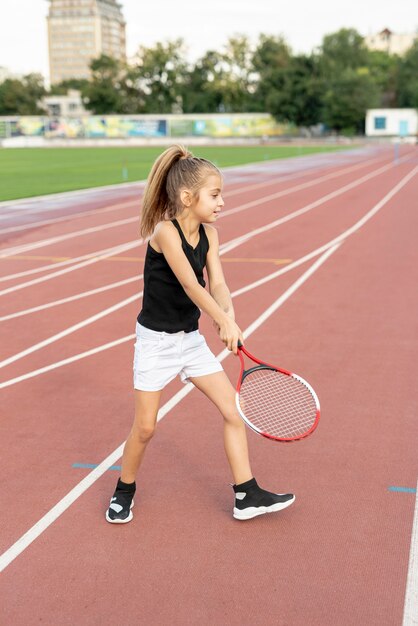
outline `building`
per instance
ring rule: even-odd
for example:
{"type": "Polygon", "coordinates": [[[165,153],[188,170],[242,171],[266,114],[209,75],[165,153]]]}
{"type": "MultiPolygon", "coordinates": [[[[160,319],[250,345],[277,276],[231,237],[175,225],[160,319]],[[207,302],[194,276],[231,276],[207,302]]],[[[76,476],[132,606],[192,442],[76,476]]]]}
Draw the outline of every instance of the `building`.
{"type": "Polygon", "coordinates": [[[69,90],[67,95],[53,95],[47,96],[42,99],[41,105],[47,110],[47,114],[52,117],[68,117],[73,118],[85,115],[89,115],[89,111],[84,108],[81,96],[81,92],[77,90],[69,90]]]}
{"type": "Polygon", "coordinates": [[[400,56],[404,55],[410,47],[411,48],[417,36],[416,34],[398,34],[394,33],[387,28],[376,34],[365,36],[365,45],[371,50],[377,50],[384,51],[390,54],[396,54],[400,56]]]}
{"type": "Polygon", "coordinates": [[[89,65],[92,59],[104,54],[122,61],[126,61],[126,44],[125,23],[120,4],[115,0],[49,0],[50,4],[47,20],[48,27],[49,49],[50,79],[52,85],[71,78],[90,78],[90,73],[89,65]]]}
{"type": "Polygon", "coordinates": [[[418,136],[418,112],[414,109],[405,108],[403,109],[368,109],[366,116],[366,127],[365,131],[367,136],[372,137],[400,137],[404,138],[418,136]]]}

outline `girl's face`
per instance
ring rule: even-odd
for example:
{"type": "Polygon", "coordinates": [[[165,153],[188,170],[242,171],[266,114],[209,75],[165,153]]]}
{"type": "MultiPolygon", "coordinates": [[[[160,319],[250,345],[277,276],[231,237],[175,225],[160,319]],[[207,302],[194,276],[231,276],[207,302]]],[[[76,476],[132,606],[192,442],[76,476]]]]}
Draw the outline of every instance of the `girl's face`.
{"type": "Polygon", "coordinates": [[[221,177],[217,174],[213,173],[206,178],[204,186],[200,188],[197,199],[192,204],[191,209],[201,222],[210,223],[215,222],[221,210],[224,205],[224,201],[222,195],[222,189],[223,185],[221,177]]]}

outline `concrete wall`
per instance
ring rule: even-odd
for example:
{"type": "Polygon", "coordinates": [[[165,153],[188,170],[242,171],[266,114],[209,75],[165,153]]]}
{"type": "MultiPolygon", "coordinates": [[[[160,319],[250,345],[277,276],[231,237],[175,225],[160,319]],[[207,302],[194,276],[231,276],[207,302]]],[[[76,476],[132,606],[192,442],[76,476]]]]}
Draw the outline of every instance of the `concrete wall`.
{"type": "Polygon", "coordinates": [[[414,109],[368,109],[366,116],[366,136],[371,137],[410,137],[418,134],[418,112],[414,109]]]}

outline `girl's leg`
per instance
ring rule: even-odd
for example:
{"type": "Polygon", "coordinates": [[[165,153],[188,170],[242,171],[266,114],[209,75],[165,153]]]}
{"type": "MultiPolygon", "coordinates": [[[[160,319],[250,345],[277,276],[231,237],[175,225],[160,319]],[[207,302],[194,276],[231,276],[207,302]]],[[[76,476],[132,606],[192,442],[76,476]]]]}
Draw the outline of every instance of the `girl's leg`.
{"type": "Polygon", "coordinates": [[[224,444],[226,453],[236,485],[244,483],[252,478],[253,475],[251,470],[249,458],[245,424],[240,417],[235,404],[235,391],[230,381],[224,371],[204,376],[190,378],[190,381],[200,390],[217,406],[224,418],[224,444]]]}
{"type": "Polygon", "coordinates": [[[150,392],[135,390],[135,416],[132,428],[125,445],[123,454],[122,463],[121,480],[125,483],[134,483],[136,474],[145,452],[145,450],[154,433],[155,429],[160,400],[161,391],[150,392]]]}

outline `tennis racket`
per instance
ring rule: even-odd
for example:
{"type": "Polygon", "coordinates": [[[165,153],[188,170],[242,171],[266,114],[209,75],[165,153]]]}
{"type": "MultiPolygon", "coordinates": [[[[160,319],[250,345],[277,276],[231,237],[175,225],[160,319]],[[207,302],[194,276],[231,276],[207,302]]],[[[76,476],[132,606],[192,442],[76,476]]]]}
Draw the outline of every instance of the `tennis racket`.
{"type": "Polygon", "coordinates": [[[236,403],[239,413],[246,424],[257,433],[263,436],[277,441],[288,442],[299,440],[306,437],[312,433],[318,425],[320,414],[320,409],[318,397],[310,385],[299,376],[290,372],[267,363],[255,357],[239,342],[238,347],[238,354],[241,365],[240,373],[236,389],[236,403]],[[243,353],[257,365],[245,370],[243,353]]]}

